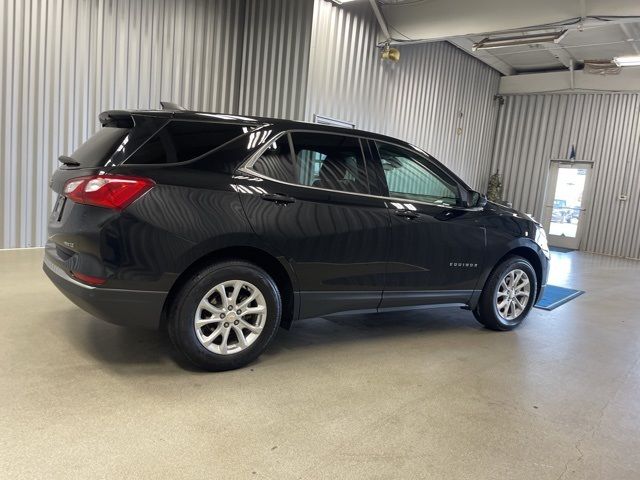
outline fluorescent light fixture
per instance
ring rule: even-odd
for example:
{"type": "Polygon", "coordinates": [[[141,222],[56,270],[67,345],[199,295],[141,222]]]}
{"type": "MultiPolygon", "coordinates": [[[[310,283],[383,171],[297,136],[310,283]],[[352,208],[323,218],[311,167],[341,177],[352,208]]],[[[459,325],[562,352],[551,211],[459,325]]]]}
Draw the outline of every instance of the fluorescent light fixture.
{"type": "Polygon", "coordinates": [[[620,67],[635,66],[640,66],[640,54],[635,56],[627,56],[615,57],[613,60],[616,65],[620,67]]]}
{"type": "Polygon", "coordinates": [[[544,43],[559,43],[567,33],[567,29],[562,31],[556,32],[504,37],[495,37],[493,38],[487,37],[478,42],[473,44],[472,49],[474,51],[481,49],[488,49],[535,44],[544,43]]]}
{"type": "Polygon", "coordinates": [[[333,3],[337,5],[340,5],[354,2],[355,0],[329,0],[333,3]]]}

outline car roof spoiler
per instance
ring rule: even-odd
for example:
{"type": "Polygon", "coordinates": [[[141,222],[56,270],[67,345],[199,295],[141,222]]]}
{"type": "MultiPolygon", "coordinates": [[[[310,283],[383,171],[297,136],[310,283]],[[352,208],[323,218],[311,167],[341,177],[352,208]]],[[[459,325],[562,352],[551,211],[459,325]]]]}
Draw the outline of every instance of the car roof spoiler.
{"type": "Polygon", "coordinates": [[[130,128],[134,126],[134,122],[131,111],[121,110],[109,110],[111,111],[106,111],[99,114],[99,121],[103,127],[113,127],[130,128]]]}
{"type": "Polygon", "coordinates": [[[129,128],[133,127],[135,123],[133,116],[135,114],[140,115],[151,114],[162,111],[164,115],[179,111],[187,111],[185,108],[173,102],[161,101],[162,110],[151,111],[153,110],[146,111],[142,110],[138,111],[130,110],[111,110],[103,112],[99,115],[99,119],[102,126],[120,127],[129,128]]]}
{"type": "Polygon", "coordinates": [[[161,106],[163,111],[164,110],[170,110],[185,111],[186,109],[176,103],[172,102],[164,101],[160,101],[161,106]]]}

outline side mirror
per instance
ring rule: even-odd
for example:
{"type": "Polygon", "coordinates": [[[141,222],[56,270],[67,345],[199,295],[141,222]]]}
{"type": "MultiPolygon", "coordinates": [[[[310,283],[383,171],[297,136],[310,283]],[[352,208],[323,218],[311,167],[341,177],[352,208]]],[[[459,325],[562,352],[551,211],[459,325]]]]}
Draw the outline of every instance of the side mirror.
{"type": "Polygon", "coordinates": [[[480,193],[475,191],[469,191],[468,194],[467,207],[469,208],[478,207],[483,208],[487,203],[487,199],[486,195],[480,193]]]}

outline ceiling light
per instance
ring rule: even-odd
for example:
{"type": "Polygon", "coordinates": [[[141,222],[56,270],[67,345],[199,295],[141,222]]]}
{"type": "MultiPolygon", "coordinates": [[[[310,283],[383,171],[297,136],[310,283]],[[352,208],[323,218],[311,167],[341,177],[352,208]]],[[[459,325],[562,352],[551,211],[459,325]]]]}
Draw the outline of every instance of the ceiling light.
{"type": "Polygon", "coordinates": [[[640,54],[635,56],[626,56],[616,57],[613,59],[614,63],[620,67],[633,66],[640,66],[640,54]]]}
{"type": "Polygon", "coordinates": [[[567,33],[567,29],[560,32],[545,33],[505,37],[495,37],[493,38],[487,37],[478,42],[473,44],[472,50],[499,48],[513,46],[518,46],[543,43],[559,43],[567,33]]]}
{"type": "Polygon", "coordinates": [[[400,53],[398,49],[391,47],[390,46],[388,42],[384,45],[382,52],[381,53],[381,58],[384,60],[389,60],[393,62],[398,62],[400,58],[400,53]]]}
{"type": "Polygon", "coordinates": [[[356,0],[329,0],[333,3],[337,5],[340,5],[350,3],[356,0]]]}

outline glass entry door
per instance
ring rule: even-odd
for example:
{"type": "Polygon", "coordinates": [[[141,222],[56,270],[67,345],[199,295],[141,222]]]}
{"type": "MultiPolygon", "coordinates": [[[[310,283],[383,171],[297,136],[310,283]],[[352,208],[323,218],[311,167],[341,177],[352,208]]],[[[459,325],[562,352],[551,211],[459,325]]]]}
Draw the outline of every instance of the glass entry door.
{"type": "Polygon", "coordinates": [[[551,162],[546,192],[545,206],[543,214],[543,224],[547,232],[549,244],[553,246],[575,249],[579,248],[581,235],[586,223],[589,187],[592,169],[590,163],[569,163],[551,162]]]}

